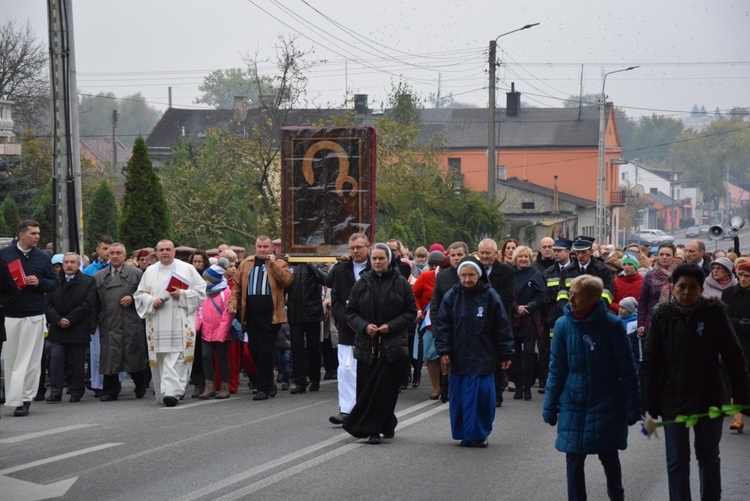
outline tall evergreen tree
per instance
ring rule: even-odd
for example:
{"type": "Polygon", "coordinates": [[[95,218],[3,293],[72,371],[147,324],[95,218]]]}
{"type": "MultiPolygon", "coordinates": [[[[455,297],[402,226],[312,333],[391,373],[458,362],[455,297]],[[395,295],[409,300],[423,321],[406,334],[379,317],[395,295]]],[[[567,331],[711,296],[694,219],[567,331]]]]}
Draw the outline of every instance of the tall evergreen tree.
{"type": "Polygon", "coordinates": [[[33,219],[40,223],[40,230],[41,236],[40,247],[43,247],[46,242],[52,241],[55,230],[55,212],[53,207],[52,184],[50,181],[45,186],[40,195],[35,209],[32,216],[33,219]]]}
{"type": "Polygon", "coordinates": [[[171,225],[170,213],[161,182],[153,169],[148,155],[145,141],[139,135],[133,146],[132,155],[127,164],[127,171],[120,229],[120,239],[128,249],[133,250],[154,244],[161,239],[169,238],[171,225]]]}
{"type": "Polygon", "coordinates": [[[84,226],[85,234],[85,247],[86,251],[91,252],[96,247],[97,239],[100,235],[106,234],[112,236],[114,240],[119,240],[119,222],[120,218],[118,205],[109,181],[103,179],[93,193],[85,213],[85,222],[84,226]]]}
{"type": "Polygon", "coordinates": [[[6,225],[15,234],[17,226],[21,219],[19,209],[14,199],[11,195],[7,195],[2,204],[2,211],[6,225]]]}
{"type": "Polygon", "coordinates": [[[0,236],[7,237],[13,236],[13,232],[9,229],[5,220],[2,208],[2,205],[0,205],[0,236]]]}

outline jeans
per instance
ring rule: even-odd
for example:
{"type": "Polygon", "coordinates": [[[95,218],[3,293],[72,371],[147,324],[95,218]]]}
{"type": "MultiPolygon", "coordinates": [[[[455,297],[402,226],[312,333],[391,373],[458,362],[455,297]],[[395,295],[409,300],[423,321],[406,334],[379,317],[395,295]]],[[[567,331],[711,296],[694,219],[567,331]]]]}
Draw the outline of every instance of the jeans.
{"type": "Polygon", "coordinates": [[[292,368],[292,353],[291,349],[277,349],[276,354],[276,364],[281,377],[282,382],[287,382],[288,384],[291,380],[292,368]]]}
{"type": "MultiPolygon", "coordinates": [[[[568,501],[584,501],[587,499],[585,482],[584,466],[587,454],[566,453],[567,471],[568,497],[568,501]]],[[[617,450],[597,454],[604,469],[607,482],[607,490],[609,499],[615,501],[624,500],[624,489],[622,485],[622,475],[618,452],[617,450]]]]}
{"type": "MultiPolygon", "coordinates": [[[[695,436],[694,447],[699,469],[701,500],[706,501],[720,500],[721,496],[721,486],[719,444],[722,432],[723,419],[700,419],[697,424],[693,427],[695,436]]],[[[669,489],[670,501],[687,501],[691,500],[689,475],[690,471],[690,446],[689,441],[690,429],[683,424],[669,424],[664,426],[669,489]]]]}

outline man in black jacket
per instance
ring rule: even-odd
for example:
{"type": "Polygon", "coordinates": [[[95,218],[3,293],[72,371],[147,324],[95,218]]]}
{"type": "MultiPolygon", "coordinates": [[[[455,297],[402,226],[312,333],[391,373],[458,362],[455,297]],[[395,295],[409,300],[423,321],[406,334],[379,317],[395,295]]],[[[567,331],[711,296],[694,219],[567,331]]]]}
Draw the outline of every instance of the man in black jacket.
{"type": "Polygon", "coordinates": [[[333,319],[338,330],[338,362],[337,376],[339,412],[336,416],[330,416],[329,421],[334,424],[343,424],[356,401],[356,386],[357,364],[353,350],[355,334],[349,325],[346,316],[346,308],[352,288],[362,272],[369,269],[369,263],[368,256],[370,244],[368,237],[362,233],[355,233],[349,239],[349,259],[336,264],[328,274],[327,285],[331,290],[331,304],[333,319]]]}
{"type": "Polygon", "coordinates": [[[602,297],[606,302],[608,307],[611,304],[615,295],[614,284],[612,273],[608,267],[600,260],[593,257],[592,246],[595,239],[591,237],[577,236],[572,245],[572,251],[576,252],[576,261],[562,270],[557,297],[558,307],[560,311],[568,301],[568,291],[572,280],[578,276],[585,274],[596,276],[602,279],[604,286],[602,293],[602,297]]]}
{"type": "Polygon", "coordinates": [[[705,245],[703,241],[699,240],[690,240],[685,246],[685,259],[687,263],[695,264],[701,268],[705,276],[709,276],[712,272],[709,260],[705,258],[705,245]]]}
{"type": "Polygon", "coordinates": [[[37,248],[40,235],[39,223],[32,220],[23,220],[17,225],[17,239],[10,246],[0,250],[0,259],[4,260],[12,270],[14,266],[20,266],[25,277],[24,283],[20,284],[21,292],[19,301],[14,305],[5,309],[5,324],[7,339],[4,346],[6,406],[15,407],[14,416],[28,416],[31,402],[37,392],[41,366],[41,360],[44,344],[45,318],[45,294],[52,292],[57,284],[49,256],[37,248]]]}
{"type": "MultiPolygon", "coordinates": [[[[6,338],[6,335],[4,323],[5,315],[4,316],[5,309],[11,306],[17,302],[20,296],[20,292],[4,260],[0,260],[0,354],[2,351],[2,346],[6,338]]],[[[5,402],[4,388],[0,386],[0,404],[5,402]]]]}
{"type": "Polygon", "coordinates": [[[320,345],[321,323],[324,317],[322,298],[322,287],[326,282],[328,273],[312,263],[303,263],[289,267],[294,277],[292,283],[287,289],[287,313],[290,330],[290,338],[292,354],[292,379],[296,386],[289,393],[296,394],[306,393],[307,388],[307,377],[310,381],[310,391],[318,391],[320,387],[320,345]]]}
{"type": "MultiPolygon", "coordinates": [[[[515,300],[514,271],[512,267],[498,259],[498,250],[497,243],[491,239],[484,239],[479,243],[478,250],[479,260],[484,268],[490,284],[500,297],[506,312],[507,318],[511,318],[511,308],[515,300]]],[[[504,389],[507,385],[506,372],[502,367],[502,363],[498,363],[495,372],[496,400],[495,407],[501,407],[503,400],[503,393],[504,389]]]]}
{"type": "Polygon", "coordinates": [[[80,271],[80,257],[75,253],[69,252],[63,256],[63,269],[57,278],[57,288],[47,296],[46,307],[46,317],[49,330],[48,340],[50,344],[50,395],[46,398],[46,403],[59,403],[62,398],[64,375],[67,367],[71,367],[70,402],[79,402],[85,391],[85,358],[86,348],[94,328],[94,313],[96,302],[96,291],[95,280],[80,271]]]}
{"type": "Polygon", "coordinates": [[[539,344],[539,386],[538,393],[544,394],[548,372],[551,338],[553,334],[552,330],[556,321],[563,313],[557,303],[557,298],[562,270],[571,263],[570,252],[573,242],[566,238],[561,237],[553,243],[552,250],[554,258],[554,263],[543,271],[543,275],[547,289],[546,321],[539,344]]]}

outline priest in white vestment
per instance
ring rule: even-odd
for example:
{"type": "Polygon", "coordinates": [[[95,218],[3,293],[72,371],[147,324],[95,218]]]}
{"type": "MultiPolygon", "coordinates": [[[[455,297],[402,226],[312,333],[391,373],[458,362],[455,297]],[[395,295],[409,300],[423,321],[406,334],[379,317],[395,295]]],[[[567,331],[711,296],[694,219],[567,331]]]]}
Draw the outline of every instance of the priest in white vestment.
{"type": "Polygon", "coordinates": [[[195,323],[196,311],[206,296],[206,283],[194,267],[175,258],[174,244],[168,240],[162,240],[157,245],[156,251],[159,262],[151,266],[144,272],[134,298],[138,315],[146,320],[146,331],[149,359],[157,402],[161,402],[172,408],[185,393],[188,383],[193,360],[196,340],[195,323]]]}

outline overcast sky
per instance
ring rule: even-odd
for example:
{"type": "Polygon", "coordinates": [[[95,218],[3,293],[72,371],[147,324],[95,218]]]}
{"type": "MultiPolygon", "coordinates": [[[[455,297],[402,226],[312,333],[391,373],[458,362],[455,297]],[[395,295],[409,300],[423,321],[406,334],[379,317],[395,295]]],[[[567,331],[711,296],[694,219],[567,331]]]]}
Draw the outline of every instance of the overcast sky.
{"type": "MultiPolygon", "coordinates": [[[[341,106],[346,92],[369,94],[370,107],[379,108],[394,83],[402,78],[425,99],[431,93],[454,94],[455,100],[486,108],[488,101],[488,41],[531,22],[541,25],[503,37],[498,42],[498,105],[505,105],[504,93],[514,81],[525,103],[541,107],[561,107],[563,99],[579,93],[583,73],[583,93],[601,93],[603,73],[639,64],[639,69],[608,76],[606,86],[607,97],[631,116],[656,114],[678,117],[687,115],[695,103],[710,110],[750,106],[750,3],[746,0],[630,0],[626,2],[537,0],[531,2],[451,0],[381,0],[372,2],[302,0],[75,0],[73,10],[79,93],[113,92],[120,97],[140,91],[151,105],[164,110],[168,102],[168,87],[172,86],[174,107],[193,107],[202,78],[215,69],[246,67],[242,56],[258,54],[262,60],[272,57],[278,35],[297,35],[300,48],[311,51],[309,58],[317,63],[309,73],[308,106],[341,106]]],[[[40,39],[47,43],[46,4],[44,0],[2,0],[1,20],[29,21],[40,39]]],[[[260,67],[269,73],[273,68],[264,63],[260,67]]]]}

